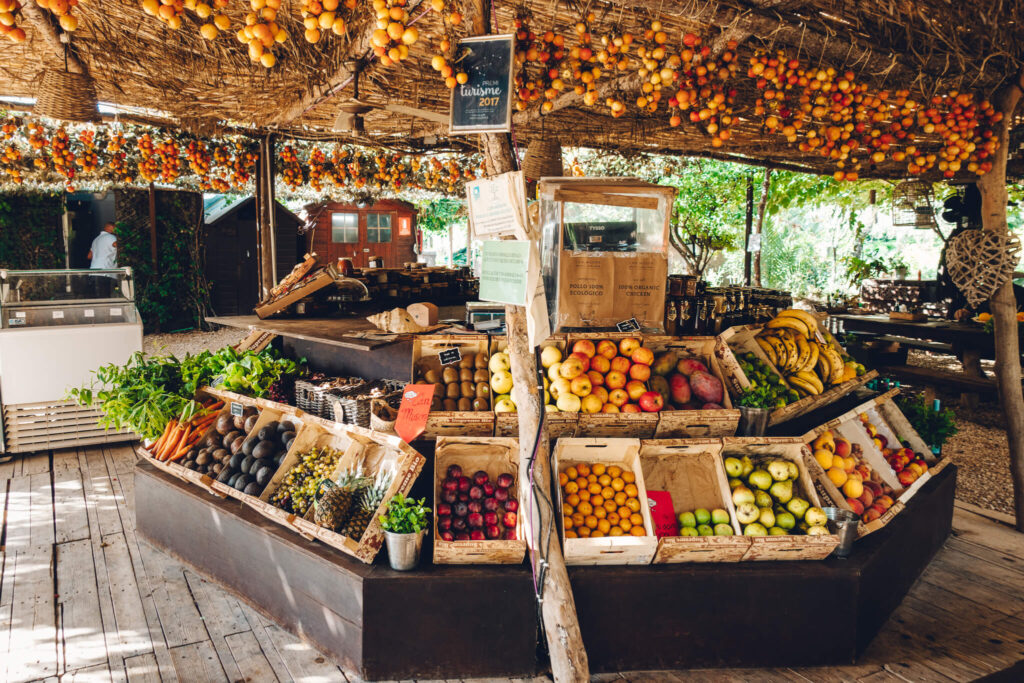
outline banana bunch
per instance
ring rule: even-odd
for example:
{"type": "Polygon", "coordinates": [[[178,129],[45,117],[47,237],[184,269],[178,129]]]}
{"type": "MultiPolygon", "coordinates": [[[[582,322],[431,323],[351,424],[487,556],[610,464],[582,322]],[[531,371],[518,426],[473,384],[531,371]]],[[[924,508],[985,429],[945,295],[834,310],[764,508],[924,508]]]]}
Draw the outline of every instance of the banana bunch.
{"type": "Polygon", "coordinates": [[[818,322],[809,312],[793,309],[781,312],[767,324],[755,339],[768,358],[782,374],[789,385],[804,397],[823,393],[827,387],[841,383],[847,374],[843,358],[829,343],[819,341],[818,322]]]}

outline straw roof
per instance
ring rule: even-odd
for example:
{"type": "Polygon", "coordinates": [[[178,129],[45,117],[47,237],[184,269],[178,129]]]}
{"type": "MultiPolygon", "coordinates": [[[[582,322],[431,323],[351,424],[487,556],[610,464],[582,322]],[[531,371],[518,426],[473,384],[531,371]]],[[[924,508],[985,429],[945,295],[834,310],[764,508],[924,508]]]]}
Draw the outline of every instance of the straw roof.
{"type": "MultiPolygon", "coordinates": [[[[732,138],[722,147],[712,147],[710,135],[695,125],[671,126],[664,107],[654,113],[638,113],[633,106],[622,118],[611,117],[602,97],[613,94],[631,103],[639,92],[639,82],[630,71],[601,81],[602,102],[588,107],[570,89],[555,98],[553,112],[541,116],[538,105],[515,116],[515,141],[522,146],[534,136],[555,136],[567,145],[750,159],[831,173],[834,164],[766,132],[753,107],[759,93],[745,69],[754,51],[783,49],[810,65],[848,70],[875,89],[908,89],[921,99],[953,90],[970,91],[986,98],[1024,65],[1024,0],[719,0],[663,0],[657,3],[560,0],[495,0],[494,33],[511,33],[516,14],[528,16],[531,30],[565,35],[567,46],[576,42],[573,27],[588,10],[597,15],[589,30],[597,37],[613,28],[641,35],[653,19],[660,20],[674,47],[687,32],[697,34],[718,53],[732,40],[737,41],[739,70],[729,85],[736,90],[732,138]]],[[[400,105],[446,115],[450,93],[430,64],[438,40],[445,32],[441,16],[415,0],[408,2],[420,36],[406,61],[386,68],[368,55],[372,19],[369,0],[361,0],[343,37],[327,32],[315,46],[302,40],[301,0],[284,0],[277,20],[291,40],[274,48],[278,62],[271,70],[252,63],[233,33],[244,24],[245,2],[234,2],[225,10],[233,25],[214,42],[201,38],[197,15],[186,11],[181,30],[172,30],[142,10],[138,3],[124,0],[88,0],[73,9],[81,21],[71,40],[71,52],[96,80],[99,101],[151,110],[151,119],[205,132],[230,127],[312,138],[330,138],[414,150],[442,147],[471,148],[477,143],[473,137],[447,139],[443,122],[380,108],[365,115],[366,134],[354,137],[335,131],[341,105],[352,97],[351,77],[355,61],[364,59],[359,98],[377,105],[400,105]]],[[[20,23],[29,39],[20,45],[4,41],[0,56],[0,95],[35,97],[43,68],[64,68],[65,56],[43,29],[22,17],[20,23]]],[[[905,176],[906,165],[888,161],[864,169],[861,176],[905,176]]],[[[463,22],[451,35],[465,35],[468,22],[463,22]]],[[[53,26],[52,14],[40,12],[53,26]]]]}

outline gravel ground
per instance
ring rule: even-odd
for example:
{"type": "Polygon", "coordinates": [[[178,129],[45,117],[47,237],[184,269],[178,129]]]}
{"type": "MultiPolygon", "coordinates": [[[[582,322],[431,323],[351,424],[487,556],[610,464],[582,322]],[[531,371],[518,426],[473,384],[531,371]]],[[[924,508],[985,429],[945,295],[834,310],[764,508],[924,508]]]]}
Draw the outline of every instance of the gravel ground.
{"type": "Polygon", "coordinates": [[[229,345],[237,344],[245,335],[245,331],[236,328],[222,327],[210,332],[194,331],[175,333],[145,335],[143,344],[145,353],[151,355],[165,355],[172,354],[180,358],[187,353],[196,354],[204,350],[214,351],[229,345]]]}
{"type": "MultiPolygon", "coordinates": [[[[945,392],[938,388],[937,394],[946,406],[952,407],[957,415],[958,432],[944,445],[944,454],[960,467],[957,485],[957,498],[980,507],[1013,515],[1013,495],[1009,464],[1009,454],[1004,415],[995,401],[982,401],[975,411],[960,407],[958,394],[945,392]]],[[[959,360],[955,356],[910,349],[907,364],[956,372],[962,371],[959,360]]],[[[994,370],[994,361],[982,360],[982,367],[990,375],[994,370]]]]}

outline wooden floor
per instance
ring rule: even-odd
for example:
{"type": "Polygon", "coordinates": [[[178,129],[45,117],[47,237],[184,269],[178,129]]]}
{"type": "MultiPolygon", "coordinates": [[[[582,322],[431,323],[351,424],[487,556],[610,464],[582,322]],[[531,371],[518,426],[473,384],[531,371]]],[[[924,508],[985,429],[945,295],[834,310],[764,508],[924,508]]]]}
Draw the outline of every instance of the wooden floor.
{"type": "MultiPolygon", "coordinates": [[[[4,510],[0,558],[0,681],[291,681],[355,681],[360,680],[210,582],[138,539],[134,528],[133,453],[128,445],[57,451],[0,464],[0,510],[4,510]]],[[[594,677],[600,681],[969,681],[1024,660],[1024,536],[969,511],[957,509],[953,535],[858,665],[834,668],[626,673],[594,677]]],[[[844,624],[821,624],[844,638],[844,624]]]]}

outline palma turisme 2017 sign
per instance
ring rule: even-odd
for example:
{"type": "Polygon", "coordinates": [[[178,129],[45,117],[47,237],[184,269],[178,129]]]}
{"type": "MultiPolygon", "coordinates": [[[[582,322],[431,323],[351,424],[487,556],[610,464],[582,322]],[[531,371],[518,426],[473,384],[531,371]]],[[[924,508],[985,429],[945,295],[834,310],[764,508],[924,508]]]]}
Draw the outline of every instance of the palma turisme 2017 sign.
{"type": "Polygon", "coordinates": [[[467,74],[468,82],[456,86],[452,91],[450,133],[508,132],[511,128],[511,96],[513,84],[512,72],[514,49],[514,35],[471,37],[460,41],[456,69],[467,74]]]}

